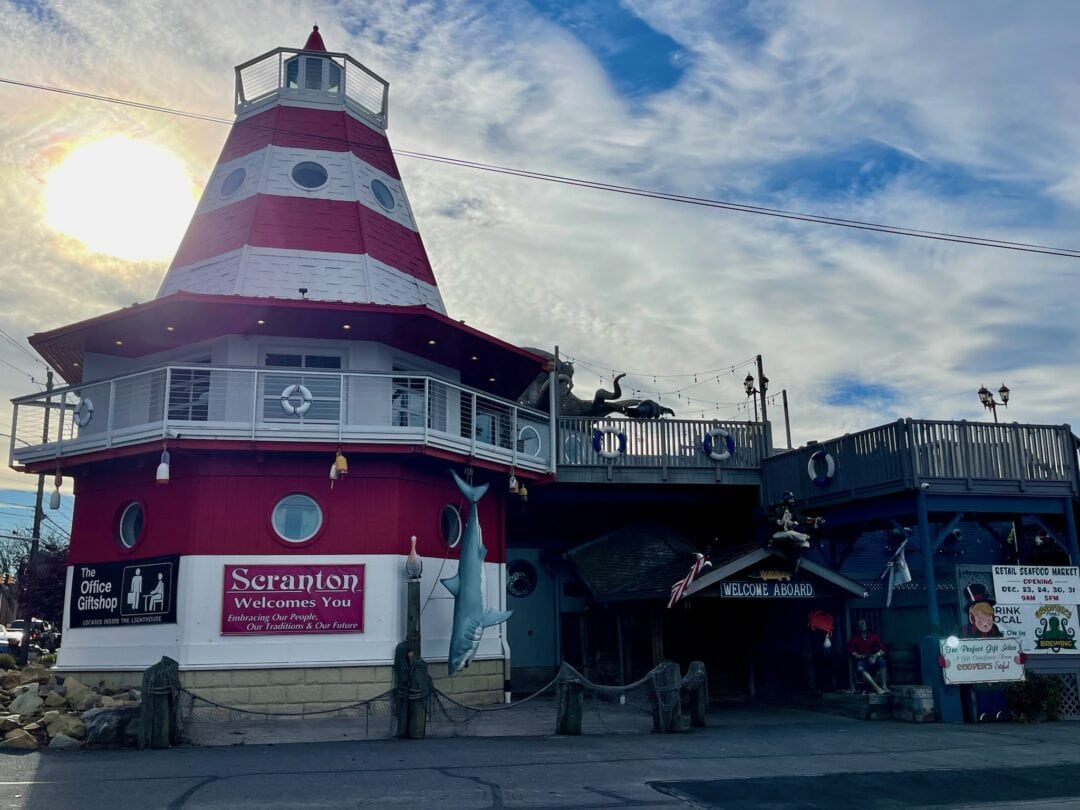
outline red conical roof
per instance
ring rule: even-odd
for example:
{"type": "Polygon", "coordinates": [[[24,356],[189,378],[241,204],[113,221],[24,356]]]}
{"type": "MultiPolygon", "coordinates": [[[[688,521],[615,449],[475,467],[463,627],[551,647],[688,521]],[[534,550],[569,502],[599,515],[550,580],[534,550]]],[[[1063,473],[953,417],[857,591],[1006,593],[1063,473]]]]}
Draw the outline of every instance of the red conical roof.
{"type": "Polygon", "coordinates": [[[327,50],[320,34],[318,25],[314,25],[304,46],[304,50],[313,51],[319,51],[326,52],[327,50]]]}

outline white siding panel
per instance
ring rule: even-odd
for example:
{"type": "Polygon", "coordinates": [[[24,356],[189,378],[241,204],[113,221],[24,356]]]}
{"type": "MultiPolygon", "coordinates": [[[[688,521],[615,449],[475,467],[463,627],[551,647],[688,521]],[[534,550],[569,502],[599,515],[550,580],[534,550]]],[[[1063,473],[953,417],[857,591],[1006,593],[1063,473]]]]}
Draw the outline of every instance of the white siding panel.
{"type": "MultiPolygon", "coordinates": [[[[179,662],[182,668],[289,667],[391,664],[395,645],[404,639],[406,586],[403,575],[404,555],[270,556],[187,556],[181,557],[177,625],[71,628],[65,611],[63,644],[58,663],[61,669],[114,670],[146,668],[166,654],[179,662]],[[291,564],[365,564],[364,607],[364,629],[363,633],[226,636],[221,635],[222,591],[225,565],[291,564]]],[[[454,576],[458,561],[427,559],[421,586],[422,599],[432,595],[422,607],[422,656],[431,663],[447,660],[454,599],[436,579],[454,576]]],[[[485,606],[505,609],[499,564],[485,563],[485,606]]],[[[476,659],[501,658],[505,624],[485,629],[476,659]]],[[[69,567],[67,586],[70,594],[71,571],[69,567]]]]}

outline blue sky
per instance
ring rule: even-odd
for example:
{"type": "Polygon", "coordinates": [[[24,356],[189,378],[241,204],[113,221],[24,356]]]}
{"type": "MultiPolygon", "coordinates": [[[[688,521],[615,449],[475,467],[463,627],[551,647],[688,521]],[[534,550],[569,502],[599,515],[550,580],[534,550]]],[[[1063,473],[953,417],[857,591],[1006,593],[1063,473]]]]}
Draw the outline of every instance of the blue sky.
{"type": "MultiPolygon", "coordinates": [[[[384,3],[239,0],[232,4],[82,0],[78,3],[0,1],[0,76],[117,96],[231,119],[234,65],[280,45],[300,46],[316,18],[330,50],[345,50],[390,81],[390,139],[397,148],[648,189],[921,229],[1075,248],[1080,206],[1080,84],[1080,6],[1060,0],[1031,7],[1005,2],[966,4],[766,0],[728,3],[676,0],[384,3]]],[[[579,361],[579,389],[610,386],[611,371],[634,371],[626,386],[665,396],[682,416],[745,419],[752,412],[740,388],[751,358],[762,353],[773,394],[787,388],[795,442],[824,439],[906,417],[989,420],[975,393],[980,385],[1013,389],[1008,418],[1037,423],[1078,422],[1080,260],[840,229],[542,183],[399,157],[399,165],[450,315],[516,344],[559,348],[579,361]],[[694,374],[737,366],[696,385],[694,374]]],[[[0,201],[8,218],[0,237],[0,328],[16,339],[154,297],[168,261],[130,261],[84,250],[44,223],[42,199],[50,169],[83,142],[120,133],[171,151],[198,189],[210,173],[229,127],[0,85],[0,201]]],[[[0,339],[0,393],[8,398],[35,390],[44,368],[0,339]]],[[[3,472],[0,485],[30,487],[34,479],[3,472]]],[[[118,164],[116,184],[131,172],[118,164]]]]}

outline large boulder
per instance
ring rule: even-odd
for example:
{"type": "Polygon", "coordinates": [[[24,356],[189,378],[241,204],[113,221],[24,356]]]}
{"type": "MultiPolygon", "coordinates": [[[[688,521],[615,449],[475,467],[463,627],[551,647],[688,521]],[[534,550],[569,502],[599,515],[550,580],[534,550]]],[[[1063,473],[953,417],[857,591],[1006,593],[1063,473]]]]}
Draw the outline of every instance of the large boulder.
{"type": "Polygon", "coordinates": [[[52,676],[51,670],[35,665],[28,665],[21,671],[19,681],[20,684],[38,683],[43,684],[47,683],[52,676]]]}
{"type": "Polygon", "coordinates": [[[28,691],[21,694],[17,697],[9,704],[8,712],[22,716],[31,715],[40,710],[44,703],[41,697],[32,691],[28,691]]]}
{"type": "Polygon", "coordinates": [[[82,743],[78,740],[61,733],[53,736],[49,743],[48,748],[51,750],[74,750],[81,747],[82,743]]]}
{"type": "Polygon", "coordinates": [[[91,709],[82,715],[82,720],[85,727],[87,743],[101,746],[118,747],[136,746],[138,742],[140,713],[141,709],[140,705],[129,705],[120,707],[91,709]]]}
{"type": "Polygon", "coordinates": [[[54,716],[47,716],[41,721],[47,730],[49,737],[53,737],[59,734],[82,739],[86,734],[85,724],[80,718],[70,714],[57,712],[54,716]]]}
{"type": "Polygon", "coordinates": [[[82,711],[94,708],[100,705],[101,696],[87,685],[72,677],[67,677],[64,684],[65,695],[68,703],[73,709],[82,711]]]}
{"type": "Polygon", "coordinates": [[[0,742],[0,749],[5,750],[36,750],[38,746],[37,740],[32,734],[22,729],[16,729],[6,734],[3,742],[0,742]]]}

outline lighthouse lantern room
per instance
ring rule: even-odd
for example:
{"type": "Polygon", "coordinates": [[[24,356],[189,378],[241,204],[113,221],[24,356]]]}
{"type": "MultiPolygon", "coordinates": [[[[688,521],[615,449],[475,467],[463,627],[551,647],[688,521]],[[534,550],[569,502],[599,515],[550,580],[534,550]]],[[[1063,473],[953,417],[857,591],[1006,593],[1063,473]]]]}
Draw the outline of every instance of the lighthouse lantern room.
{"type": "MultiPolygon", "coordinates": [[[[387,82],[347,55],[327,51],[316,26],[302,49],[278,48],[236,68],[236,119],[156,299],[32,336],[31,344],[65,379],[68,387],[15,400],[16,433],[46,429],[49,440],[11,448],[15,468],[71,477],[76,491],[60,668],[66,672],[133,682],[163,655],[179,661],[182,678],[205,694],[227,689],[232,705],[339,704],[386,690],[395,647],[405,634],[406,559],[412,547],[430,562],[423,567],[422,655],[431,662],[449,659],[455,598],[437,579],[457,578],[462,527],[472,515],[484,533],[479,555],[483,605],[493,616],[505,607],[505,516],[508,478],[537,479],[553,471],[550,416],[517,404],[516,397],[544,372],[545,359],[448,318],[387,137],[387,82]],[[488,494],[471,504],[462,496],[495,481],[488,494]],[[469,485],[462,491],[450,471],[469,485]]],[[[478,699],[499,699],[508,670],[505,625],[488,626],[470,662],[469,687],[478,699]]]]}

